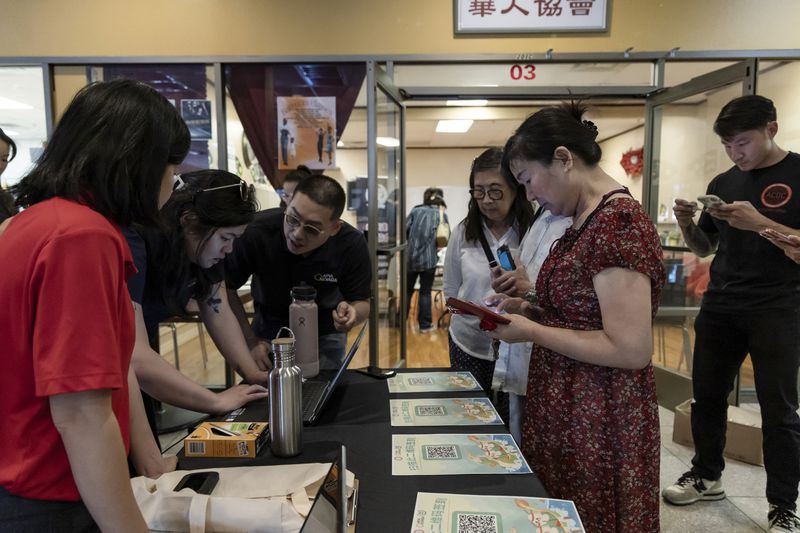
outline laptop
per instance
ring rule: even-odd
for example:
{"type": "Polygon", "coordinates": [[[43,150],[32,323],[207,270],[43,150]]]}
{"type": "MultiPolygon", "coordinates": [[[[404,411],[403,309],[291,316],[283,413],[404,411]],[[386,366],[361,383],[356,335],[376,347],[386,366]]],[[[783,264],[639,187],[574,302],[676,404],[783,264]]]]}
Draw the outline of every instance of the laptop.
{"type": "Polygon", "coordinates": [[[367,324],[366,321],[361,330],[351,346],[339,369],[335,371],[321,371],[316,377],[305,380],[302,385],[303,405],[303,420],[305,425],[312,425],[317,421],[330,397],[343,376],[345,370],[352,360],[359,347],[366,330],[367,324]]]}
{"type": "Polygon", "coordinates": [[[342,445],[337,458],[332,464],[320,488],[300,531],[300,533],[346,533],[348,526],[347,505],[346,468],[346,451],[344,445],[342,445]]]}

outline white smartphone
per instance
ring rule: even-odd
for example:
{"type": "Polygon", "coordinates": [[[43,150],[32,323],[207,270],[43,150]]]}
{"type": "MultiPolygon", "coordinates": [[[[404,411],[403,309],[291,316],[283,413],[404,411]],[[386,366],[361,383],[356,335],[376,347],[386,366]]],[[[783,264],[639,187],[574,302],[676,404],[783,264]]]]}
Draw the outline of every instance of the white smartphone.
{"type": "Polygon", "coordinates": [[[704,195],[698,196],[698,201],[702,203],[706,208],[713,208],[718,207],[725,204],[723,200],[717,196],[712,194],[704,195]]]}

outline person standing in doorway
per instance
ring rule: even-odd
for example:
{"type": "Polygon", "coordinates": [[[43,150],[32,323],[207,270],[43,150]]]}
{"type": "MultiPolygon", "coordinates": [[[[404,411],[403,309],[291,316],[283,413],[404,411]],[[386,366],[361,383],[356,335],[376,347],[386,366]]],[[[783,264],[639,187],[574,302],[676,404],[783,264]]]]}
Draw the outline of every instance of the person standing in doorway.
{"type": "Polygon", "coordinates": [[[407,302],[406,315],[409,311],[411,298],[418,278],[420,283],[417,304],[417,312],[419,332],[433,331],[431,292],[438,258],[438,251],[436,243],[436,235],[440,220],[440,213],[447,220],[447,215],[443,212],[446,207],[441,188],[427,188],[423,196],[423,204],[415,206],[409,214],[406,220],[406,229],[408,237],[407,302]]]}
{"type": "Polygon", "coordinates": [[[287,118],[283,118],[282,125],[279,132],[280,136],[280,141],[281,159],[284,166],[288,166],[288,155],[289,141],[291,134],[287,118]]]}
{"type": "Polygon", "coordinates": [[[325,135],[323,128],[319,127],[317,133],[317,144],[318,162],[323,162],[322,156],[323,152],[323,144],[325,135]]]}
{"type": "Polygon", "coordinates": [[[725,497],[722,481],[728,398],[740,368],[748,352],[752,360],[757,396],[761,407],[764,461],[767,477],[766,496],[769,503],[768,519],[771,531],[800,531],[800,521],[795,513],[800,477],[800,424],[797,383],[800,354],[800,267],[758,234],[768,228],[786,233],[800,227],[800,155],[782,150],[774,140],[778,131],[777,114],[772,101],[762,96],[750,95],[734,99],[723,107],[713,126],[734,166],[711,181],[706,192],[720,197],[724,203],[704,209],[695,225],[696,203],[676,198],[673,210],[687,246],[700,257],[716,252],[710,271],[710,281],[695,323],[696,335],[692,376],[694,399],[690,421],[696,450],[691,469],[663,491],[665,501],[682,506],[702,500],[719,500],[725,497]]]}

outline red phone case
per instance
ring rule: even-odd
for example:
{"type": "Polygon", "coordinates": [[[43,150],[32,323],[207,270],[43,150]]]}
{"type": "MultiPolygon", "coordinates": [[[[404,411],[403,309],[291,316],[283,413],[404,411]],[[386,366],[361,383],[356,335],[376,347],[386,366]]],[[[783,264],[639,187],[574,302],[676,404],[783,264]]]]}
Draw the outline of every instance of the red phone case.
{"type": "Polygon", "coordinates": [[[449,297],[446,301],[446,305],[455,313],[467,314],[481,318],[480,325],[480,329],[489,331],[495,329],[498,324],[507,324],[511,322],[508,318],[480,305],[453,297],[449,297]]]}

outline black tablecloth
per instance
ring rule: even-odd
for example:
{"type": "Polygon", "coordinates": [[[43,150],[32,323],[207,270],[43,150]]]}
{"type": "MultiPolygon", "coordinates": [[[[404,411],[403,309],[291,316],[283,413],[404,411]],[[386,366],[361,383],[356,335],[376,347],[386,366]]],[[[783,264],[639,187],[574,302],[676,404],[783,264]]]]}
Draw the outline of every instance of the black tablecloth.
{"type": "MultiPolygon", "coordinates": [[[[268,443],[256,459],[202,458],[188,458],[180,454],[179,468],[183,469],[318,462],[328,462],[334,459],[339,443],[343,443],[347,450],[347,467],[360,481],[357,527],[362,533],[379,532],[410,531],[417,492],[432,492],[539,497],[547,497],[546,492],[534,474],[409,476],[391,476],[391,434],[462,433],[507,433],[503,426],[396,427],[390,426],[389,398],[471,397],[484,395],[480,393],[441,393],[389,394],[387,383],[352,371],[347,371],[343,382],[334,393],[316,426],[304,428],[302,454],[289,459],[277,458],[272,455],[268,443]]],[[[235,421],[268,421],[267,404],[263,401],[251,403],[235,421]]]]}

